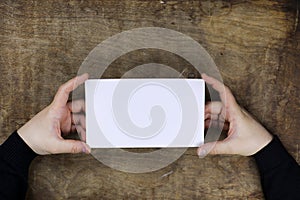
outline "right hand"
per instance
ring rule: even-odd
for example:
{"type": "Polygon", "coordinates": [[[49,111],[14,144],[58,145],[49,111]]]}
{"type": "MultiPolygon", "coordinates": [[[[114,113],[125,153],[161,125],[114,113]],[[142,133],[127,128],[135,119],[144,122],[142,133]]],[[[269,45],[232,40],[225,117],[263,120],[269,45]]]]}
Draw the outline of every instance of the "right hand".
{"type": "Polygon", "coordinates": [[[271,134],[259,123],[246,111],[238,105],[236,101],[229,88],[227,87],[217,80],[202,73],[202,78],[217,91],[218,91],[222,102],[209,102],[205,107],[205,125],[207,129],[210,126],[221,125],[223,128],[228,129],[227,137],[221,141],[207,143],[199,147],[197,151],[199,157],[203,157],[209,154],[237,154],[245,156],[249,156],[256,153],[267,145],[273,138],[271,134]]]}

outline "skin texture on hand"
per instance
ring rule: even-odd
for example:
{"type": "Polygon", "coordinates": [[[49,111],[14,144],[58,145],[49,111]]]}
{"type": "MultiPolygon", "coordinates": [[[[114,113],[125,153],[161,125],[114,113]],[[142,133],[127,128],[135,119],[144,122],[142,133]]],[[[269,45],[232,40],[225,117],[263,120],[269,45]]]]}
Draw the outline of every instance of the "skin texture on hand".
{"type": "Polygon", "coordinates": [[[255,154],[269,143],[273,138],[271,134],[259,123],[246,111],[238,105],[236,101],[229,88],[225,86],[217,80],[202,73],[202,78],[217,91],[218,91],[222,102],[209,102],[205,107],[205,127],[207,128],[211,126],[218,126],[223,127],[223,130],[227,130],[227,136],[224,140],[220,141],[207,143],[199,147],[197,151],[199,157],[203,157],[209,154],[236,154],[245,156],[249,156],[255,154]]]}
{"type": "Polygon", "coordinates": [[[81,136],[84,141],[85,139],[85,117],[82,113],[84,111],[84,101],[80,100],[69,102],[68,101],[69,94],[86,80],[88,79],[88,74],[84,74],[70,80],[61,86],[56,94],[52,103],[36,115],[34,117],[18,130],[18,133],[28,146],[36,153],[42,155],[64,153],[90,153],[91,149],[85,142],[77,140],[65,139],[61,135],[67,135],[76,130],[81,136]]]}

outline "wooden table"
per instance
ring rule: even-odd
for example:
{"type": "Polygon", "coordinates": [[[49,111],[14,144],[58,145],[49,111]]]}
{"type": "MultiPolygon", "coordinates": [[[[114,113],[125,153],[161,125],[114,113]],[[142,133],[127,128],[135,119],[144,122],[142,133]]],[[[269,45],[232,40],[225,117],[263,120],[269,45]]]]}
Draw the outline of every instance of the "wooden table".
{"type": "MultiPolygon", "coordinates": [[[[11,1],[5,0],[0,2],[0,70],[0,109],[1,143],[5,140],[12,131],[18,128],[43,108],[50,103],[59,85],[77,74],[79,66],[93,48],[107,38],[123,31],[135,28],[152,26],[172,29],[188,35],[205,47],[218,66],[224,81],[232,90],[238,101],[273,133],[278,135],[288,150],[299,163],[300,123],[300,103],[299,99],[300,71],[300,55],[299,1],[295,0],[277,1],[248,1],[238,0],[230,2],[226,1],[154,1],[136,0],[120,1],[116,0],[90,1],[68,0],[40,1],[36,0],[28,1],[22,0],[11,1]]],[[[209,156],[203,159],[197,157],[195,148],[190,148],[174,163],[158,171],[140,174],[125,173],[110,168],[102,164],[89,155],[54,155],[37,157],[32,164],[29,175],[28,199],[242,199],[263,199],[257,168],[252,158],[237,156],[209,156]]],[[[125,58],[110,68],[103,77],[120,78],[129,66],[141,61],[146,57],[181,70],[187,65],[183,60],[155,52],[148,51],[147,57],[140,53],[125,58]]]]}

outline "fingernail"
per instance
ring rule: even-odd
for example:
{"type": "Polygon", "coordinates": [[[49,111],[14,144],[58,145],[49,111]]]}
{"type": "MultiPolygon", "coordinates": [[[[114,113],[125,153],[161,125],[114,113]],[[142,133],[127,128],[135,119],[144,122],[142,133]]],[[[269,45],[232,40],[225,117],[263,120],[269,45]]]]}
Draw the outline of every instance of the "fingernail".
{"type": "Polygon", "coordinates": [[[202,149],[199,154],[199,156],[198,154],[199,158],[204,158],[206,156],[207,152],[207,150],[206,149],[202,149]]]}

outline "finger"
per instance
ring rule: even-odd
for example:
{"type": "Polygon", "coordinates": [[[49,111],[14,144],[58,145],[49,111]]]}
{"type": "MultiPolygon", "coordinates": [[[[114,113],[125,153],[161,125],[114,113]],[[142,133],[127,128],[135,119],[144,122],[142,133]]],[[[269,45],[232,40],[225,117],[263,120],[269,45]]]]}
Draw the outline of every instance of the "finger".
{"type": "Polygon", "coordinates": [[[86,112],[85,111],[85,101],[82,99],[78,100],[75,100],[71,102],[68,102],[67,105],[70,111],[74,113],[86,112]]]}
{"type": "Polygon", "coordinates": [[[57,149],[57,153],[87,153],[87,154],[91,152],[91,150],[89,146],[85,143],[81,141],[77,140],[61,140],[61,141],[58,148],[57,149]]]}
{"type": "Polygon", "coordinates": [[[201,146],[197,149],[197,153],[200,158],[202,158],[206,156],[208,154],[216,155],[219,154],[229,154],[231,153],[231,149],[227,142],[225,141],[216,141],[218,142],[213,142],[207,143],[201,146]]]}
{"type": "Polygon", "coordinates": [[[81,126],[76,125],[75,128],[76,126],[76,130],[79,136],[82,141],[86,142],[86,133],[85,129],[81,126]]]}
{"type": "Polygon", "coordinates": [[[205,125],[204,123],[205,129],[206,129],[210,127],[211,125],[211,121],[212,120],[209,119],[205,120],[205,125]]]}
{"type": "Polygon", "coordinates": [[[215,102],[208,102],[205,106],[205,119],[211,118],[212,119],[217,120],[217,119],[222,121],[226,121],[228,117],[227,116],[225,110],[223,109],[224,107],[222,103],[223,102],[219,102],[213,101],[215,102]]]}
{"type": "Polygon", "coordinates": [[[76,127],[77,126],[73,124],[71,127],[71,133],[76,133],[77,132],[76,127]]]}
{"type": "Polygon", "coordinates": [[[219,115],[215,114],[207,113],[205,115],[205,121],[207,119],[214,120],[218,120],[219,119],[219,115]]]}
{"type": "Polygon", "coordinates": [[[212,127],[215,128],[223,128],[224,122],[223,122],[216,120],[209,119],[205,121],[205,126],[208,128],[212,127]]]}
{"type": "Polygon", "coordinates": [[[86,73],[72,79],[60,86],[54,98],[54,102],[53,100],[54,105],[60,106],[62,105],[66,105],[66,104],[68,100],[69,94],[85,81],[88,79],[88,74],[86,73]]]}
{"type": "Polygon", "coordinates": [[[215,120],[207,119],[209,120],[205,120],[205,126],[206,128],[215,127],[216,128],[217,126],[218,128],[220,123],[216,120],[215,120]]]}
{"type": "Polygon", "coordinates": [[[222,83],[216,79],[205,74],[201,74],[202,77],[205,82],[212,86],[219,94],[222,101],[224,105],[229,106],[235,105],[236,103],[235,99],[231,92],[229,88],[227,87],[222,83]]]}
{"type": "Polygon", "coordinates": [[[86,126],[86,120],[85,115],[81,114],[72,114],[71,116],[72,124],[77,125],[81,125],[85,130],[86,126]]]}
{"type": "Polygon", "coordinates": [[[221,123],[227,122],[227,120],[222,114],[216,115],[218,114],[205,113],[205,119],[203,120],[210,120],[217,121],[221,123]]]}
{"type": "Polygon", "coordinates": [[[221,121],[217,121],[209,119],[208,119],[206,120],[205,121],[205,128],[207,129],[211,127],[215,127],[222,128],[223,131],[228,131],[229,129],[229,123],[227,122],[221,121]]]}
{"type": "Polygon", "coordinates": [[[221,114],[223,105],[222,102],[212,101],[214,102],[208,102],[205,106],[205,113],[206,113],[218,114],[216,115],[221,114]]]}

